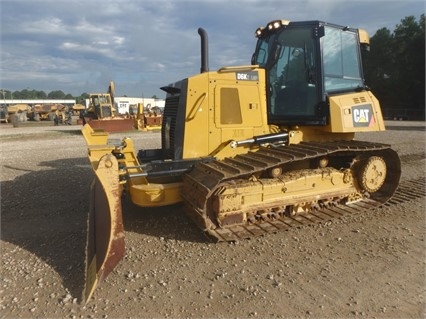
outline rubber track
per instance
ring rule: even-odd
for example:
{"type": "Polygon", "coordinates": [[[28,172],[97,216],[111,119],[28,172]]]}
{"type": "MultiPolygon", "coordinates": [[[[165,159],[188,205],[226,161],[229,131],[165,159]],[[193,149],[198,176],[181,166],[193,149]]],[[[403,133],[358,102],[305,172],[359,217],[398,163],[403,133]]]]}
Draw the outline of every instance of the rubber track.
{"type": "MultiPolygon", "coordinates": [[[[198,225],[217,241],[232,241],[260,236],[268,233],[313,223],[321,222],[361,210],[373,208],[384,203],[389,198],[376,198],[377,200],[365,200],[349,205],[339,205],[335,207],[297,215],[292,217],[282,216],[278,219],[266,221],[258,224],[249,224],[242,226],[228,226],[224,228],[216,228],[211,220],[216,216],[209,216],[208,207],[208,201],[222,183],[233,180],[250,177],[254,174],[259,174],[273,167],[280,166],[296,161],[311,159],[333,154],[346,155],[362,154],[370,152],[375,153],[379,151],[390,150],[390,146],[386,144],[374,143],[353,140],[348,141],[324,143],[316,142],[303,142],[299,144],[276,148],[261,147],[256,151],[252,151],[246,154],[238,155],[233,158],[226,158],[221,161],[217,160],[207,163],[197,164],[191,172],[184,175],[184,188],[182,194],[189,214],[198,225]]],[[[398,175],[395,180],[399,181],[400,172],[390,173],[398,175]]]]}

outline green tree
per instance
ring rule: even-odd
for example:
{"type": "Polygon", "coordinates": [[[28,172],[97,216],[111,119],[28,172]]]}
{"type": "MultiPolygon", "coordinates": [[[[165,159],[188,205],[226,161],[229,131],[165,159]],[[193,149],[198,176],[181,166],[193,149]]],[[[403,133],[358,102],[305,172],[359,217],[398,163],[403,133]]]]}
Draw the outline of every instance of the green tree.
{"type": "Polygon", "coordinates": [[[395,58],[393,52],[393,37],[390,30],[386,28],[382,28],[377,31],[370,41],[370,50],[367,52],[363,51],[364,68],[367,85],[371,87],[376,95],[380,97],[382,104],[387,104],[393,99],[391,87],[391,78],[393,77],[394,61],[395,58]]]}
{"type": "Polygon", "coordinates": [[[82,93],[79,97],[76,98],[77,103],[83,104],[83,105],[85,104],[85,100],[89,98],[90,95],[87,93],[86,92],[82,93]]]}
{"type": "Polygon", "coordinates": [[[23,93],[20,91],[15,91],[12,93],[13,99],[23,99],[25,98],[23,93]]]}
{"type": "Polygon", "coordinates": [[[52,92],[48,93],[48,96],[46,96],[50,99],[65,99],[66,94],[61,90],[57,90],[55,91],[50,91],[52,92]]]}
{"type": "Polygon", "coordinates": [[[47,94],[43,91],[36,91],[36,98],[39,99],[45,99],[47,98],[47,94]]]}
{"type": "Polygon", "coordinates": [[[410,106],[413,108],[420,108],[425,106],[425,22],[425,17],[423,13],[418,24],[413,16],[407,17],[401,21],[401,24],[397,25],[394,34],[394,49],[397,57],[396,74],[395,76],[398,80],[396,87],[400,88],[404,95],[400,97],[399,102],[410,106]]]}

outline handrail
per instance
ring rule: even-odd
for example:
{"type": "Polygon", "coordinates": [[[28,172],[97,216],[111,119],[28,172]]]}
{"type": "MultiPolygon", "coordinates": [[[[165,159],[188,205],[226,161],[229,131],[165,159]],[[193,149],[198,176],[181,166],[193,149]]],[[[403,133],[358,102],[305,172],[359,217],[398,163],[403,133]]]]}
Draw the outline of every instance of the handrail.
{"type": "Polygon", "coordinates": [[[231,72],[238,71],[252,70],[260,67],[258,66],[260,65],[246,65],[244,66],[235,66],[223,67],[218,70],[219,73],[231,72]]]}

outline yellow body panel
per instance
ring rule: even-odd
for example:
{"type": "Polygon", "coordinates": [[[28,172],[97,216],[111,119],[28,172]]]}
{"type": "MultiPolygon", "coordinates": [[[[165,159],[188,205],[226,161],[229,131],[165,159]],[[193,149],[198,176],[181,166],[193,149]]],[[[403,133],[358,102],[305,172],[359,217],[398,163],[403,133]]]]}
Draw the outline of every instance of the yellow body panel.
{"type": "Polygon", "coordinates": [[[274,127],[267,124],[267,110],[265,89],[266,85],[265,71],[255,66],[241,66],[221,69],[215,72],[207,72],[188,78],[187,107],[185,122],[185,127],[183,153],[183,158],[193,158],[214,155],[218,158],[222,158],[248,152],[246,148],[242,147],[233,149],[225,146],[233,140],[242,140],[251,138],[255,136],[271,133],[274,127]],[[239,71],[243,73],[256,72],[256,80],[238,80],[239,71]]]}
{"type": "Polygon", "coordinates": [[[381,131],[385,130],[385,127],[379,103],[377,99],[368,91],[349,94],[347,93],[341,96],[333,96],[329,98],[330,108],[330,127],[327,129],[331,132],[356,132],[377,131],[381,131]]]}
{"type": "Polygon", "coordinates": [[[353,140],[356,133],[351,132],[343,133],[330,133],[327,127],[313,126],[306,126],[302,127],[296,127],[289,131],[289,144],[298,144],[302,142],[330,142],[338,140],[342,141],[353,140]]]}
{"type": "Polygon", "coordinates": [[[187,97],[187,104],[185,118],[185,139],[183,147],[183,158],[194,158],[207,155],[209,151],[209,145],[208,141],[209,133],[208,129],[209,125],[208,117],[209,111],[208,73],[204,73],[195,76],[189,79],[187,97]]]}

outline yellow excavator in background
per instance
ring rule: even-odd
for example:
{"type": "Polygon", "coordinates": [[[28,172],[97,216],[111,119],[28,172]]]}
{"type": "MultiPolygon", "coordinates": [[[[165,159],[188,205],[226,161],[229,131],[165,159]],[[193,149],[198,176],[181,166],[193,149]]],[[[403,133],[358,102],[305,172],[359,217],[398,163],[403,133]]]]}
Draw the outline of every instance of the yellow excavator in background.
{"type": "Polygon", "coordinates": [[[257,43],[250,65],[223,67],[215,71],[209,71],[207,33],[201,27],[198,31],[201,37],[201,73],[161,88],[167,93],[161,129],[161,148],[136,151],[131,139],[125,138],[118,143],[109,142],[107,133],[94,130],[86,125],[82,129],[88,148],[88,155],[95,174],[92,186],[91,209],[89,215],[86,260],[86,283],[84,299],[89,299],[98,283],[108,275],[124,255],[124,233],[120,198],[123,192],[129,193],[133,203],[142,207],[160,206],[183,202],[188,214],[205,233],[217,241],[234,241],[284,229],[304,221],[321,222],[326,214],[321,211],[330,206],[343,207],[354,205],[362,210],[382,204],[392,196],[399,183],[401,168],[399,156],[389,145],[355,140],[355,133],[381,131],[385,129],[379,102],[364,83],[360,51],[370,43],[367,33],[363,30],[317,21],[292,22],[285,20],[275,20],[256,30],[257,43]]]}

